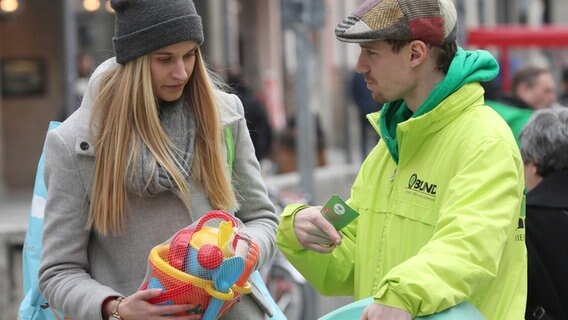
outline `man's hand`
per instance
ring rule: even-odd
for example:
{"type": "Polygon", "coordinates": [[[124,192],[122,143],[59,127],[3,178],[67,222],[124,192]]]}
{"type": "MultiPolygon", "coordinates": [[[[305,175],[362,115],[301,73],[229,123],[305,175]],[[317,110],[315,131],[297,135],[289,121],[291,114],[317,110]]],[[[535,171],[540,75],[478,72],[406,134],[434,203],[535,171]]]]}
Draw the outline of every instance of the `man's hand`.
{"type": "Polygon", "coordinates": [[[341,244],[342,234],[336,230],[330,222],[326,220],[324,216],[320,213],[321,205],[300,210],[295,216],[294,223],[294,228],[297,238],[304,248],[312,250],[321,253],[328,253],[334,250],[336,246],[341,244]]]}
{"type": "Polygon", "coordinates": [[[412,320],[412,315],[408,312],[404,310],[375,303],[373,303],[365,308],[360,320],[412,320]]]}

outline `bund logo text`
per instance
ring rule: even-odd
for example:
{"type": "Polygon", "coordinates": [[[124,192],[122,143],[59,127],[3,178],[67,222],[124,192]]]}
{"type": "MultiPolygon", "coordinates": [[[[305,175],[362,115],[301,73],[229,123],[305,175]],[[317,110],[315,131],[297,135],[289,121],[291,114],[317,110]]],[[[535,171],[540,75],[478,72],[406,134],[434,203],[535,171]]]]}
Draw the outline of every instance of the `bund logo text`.
{"type": "Polygon", "coordinates": [[[408,189],[414,190],[427,195],[435,196],[436,194],[437,189],[437,185],[418,178],[417,174],[412,174],[412,175],[409,180],[408,185],[408,189]]]}

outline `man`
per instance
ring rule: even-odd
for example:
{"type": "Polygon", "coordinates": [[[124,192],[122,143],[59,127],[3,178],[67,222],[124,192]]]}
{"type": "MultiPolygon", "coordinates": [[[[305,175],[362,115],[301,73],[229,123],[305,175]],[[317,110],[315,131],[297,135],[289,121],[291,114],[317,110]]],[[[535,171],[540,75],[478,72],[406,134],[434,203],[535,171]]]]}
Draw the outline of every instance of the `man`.
{"type": "Polygon", "coordinates": [[[568,279],[565,274],[568,269],[568,250],[562,249],[568,241],[568,201],[566,197],[568,190],[568,109],[564,108],[537,110],[521,133],[521,152],[525,165],[526,186],[529,191],[527,195],[526,221],[528,260],[528,295],[526,315],[525,320],[550,320],[568,319],[568,279]]]}
{"type": "Polygon", "coordinates": [[[556,101],[556,85],[552,74],[549,69],[532,66],[528,66],[521,69],[514,74],[512,81],[511,95],[502,95],[496,99],[486,99],[486,104],[500,114],[510,127],[519,144],[518,139],[520,132],[535,110],[543,109],[552,107],[556,101]]]}
{"type": "Polygon", "coordinates": [[[319,292],[326,295],[352,295],[357,299],[373,296],[375,302],[365,308],[361,319],[409,320],[414,317],[437,313],[468,300],[489,320],[523,319],[526,299],[526,253],[523,228],[518,228],[523,196],[523,164],[513,136],[506,124],[492,109],[483,105],[483,90],[478,82],[491,80],[498,74],[498,64],[487,51],[467,52],[456,46],[456,10],[451,0],[374,0],[365,2],[337,27],[336,36],[340,41],[360,43],[361,51],[355,70],[363,74],[375,100],[384,104],[382,111],[370,118],[382,138],[366,159],[352,187],[349,205],[361,215],[339,232],[320,214],[320,208],[299,204],[287,206],[281,216],[277,242],[282,252],[319,292]]]}
{"type": "Polygon", "coordinates": [[[553,76],[549,69],[532,66],[528,66],[521,69],[514,74],[512,81],[511,95],[505,96],[501,99],[503,103],[523,109],[535,110],[549,108],[553,106],[557,99],[556,92],[556,84],[553,76]]]}

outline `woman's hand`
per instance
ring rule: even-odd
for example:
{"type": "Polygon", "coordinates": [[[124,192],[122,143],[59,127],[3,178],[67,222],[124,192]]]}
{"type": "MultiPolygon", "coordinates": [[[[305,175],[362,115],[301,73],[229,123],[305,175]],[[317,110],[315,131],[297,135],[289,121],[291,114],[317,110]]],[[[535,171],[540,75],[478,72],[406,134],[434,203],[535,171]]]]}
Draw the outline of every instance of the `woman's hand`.
{"type": "MultiPolygon", "coordinates": [[[[160,320],[188,320],[199,319],[203,314],[189,314],[181,316],[169,316],[173,314],[181,313],[196,307],[188,304],[182,305],[154,305],[146,301],[152,298],[157,297],[163,292],[159,289],[148,289],[139,291],[121,301],[119,305],[118,312],[123,320],[160,320]]],[[[114,311],[116,300],[111,300],[103,307],[106,314],[105,320],[109,317],[112,311],[114,311]]]]}

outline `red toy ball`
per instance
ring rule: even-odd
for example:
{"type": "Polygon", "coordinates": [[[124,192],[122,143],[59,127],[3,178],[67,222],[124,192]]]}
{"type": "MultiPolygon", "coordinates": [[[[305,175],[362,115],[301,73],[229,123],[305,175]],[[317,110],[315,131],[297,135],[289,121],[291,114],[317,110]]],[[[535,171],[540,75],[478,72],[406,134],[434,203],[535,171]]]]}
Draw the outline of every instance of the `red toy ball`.
{"type": "Polygon", "coordinates": [[[221,264],[224,258],[223,253],[220,248],[214,245],[206,244],[201,247],[198,251],[197,256],[197,260],[201,267],[205,269],[214,269],[218,268],[221,264]]]}

